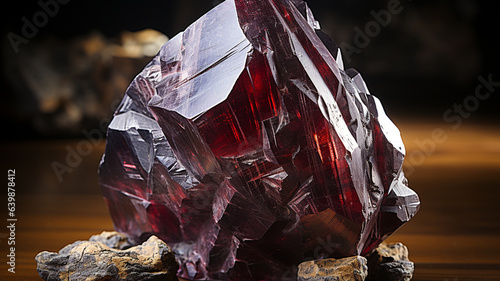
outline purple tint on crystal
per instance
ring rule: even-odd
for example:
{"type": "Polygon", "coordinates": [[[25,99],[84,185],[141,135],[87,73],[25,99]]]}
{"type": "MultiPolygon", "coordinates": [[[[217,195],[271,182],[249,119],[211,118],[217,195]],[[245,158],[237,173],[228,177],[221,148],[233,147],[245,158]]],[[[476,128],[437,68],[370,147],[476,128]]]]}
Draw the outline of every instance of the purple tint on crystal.
{"type": "Polygon", "coordinates": [[[235,280],[274,280],[293,279],[296,266],[305,259],[367,254],[417,212],[420,203],[417,194],[408,188],[402,169],[405,150],[398,130],[385,114],[379,100],[370,94],[360,74],[351,69],[344,70],[340,52],[332,39],[322,33],[306,3],[300,0],[228,0],[217,6],[164,45],[159,53],[131,83],[108,129],[107,147],[99,168],[101,187],[116,229],[129,234],[135,242],[142,242],[154,233],[171,246],[180,265],[178,275],[186,279],[235,280]]]}

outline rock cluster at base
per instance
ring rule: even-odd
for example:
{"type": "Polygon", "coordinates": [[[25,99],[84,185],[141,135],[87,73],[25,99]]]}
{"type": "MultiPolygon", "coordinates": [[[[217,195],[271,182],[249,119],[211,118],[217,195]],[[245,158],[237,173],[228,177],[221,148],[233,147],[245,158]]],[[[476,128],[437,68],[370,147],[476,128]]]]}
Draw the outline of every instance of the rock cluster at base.
{"type": "Polygon", "coordinates": [[[341,259],[335,259],[331,258],[318,260],[308,261],[301,263],[298,268],[298,281],[355,281],[372,280],[395,281],[408,281],[412,279],[415,264],[408,259],[408,250],[406,246],[401,243],[381,243],[368,257],[354,256],[341,259]]]}
{"type": "MultiPolygon", "coordinates": [[[[186,280],[176,276],[179,267],[169,246],[155,236],[151,236],[147,241],[140,245],[134,246],[126,234],[114,231],[105,231],[100,234],[94,235],[87,241],[77,241],[61,249],[59,253],[41,252],[36,257],[38,274],[46,281],[70,280],[75,281],[83,280],[88,281],[113,280],[141,280],[152,281],[157,280],[169,281],[186,280]]],[[[411,281],[415,265],[409,260],[407,247],[401,243],[383,243],[367,256],[354,256],[340,259],[328,258],[303,262],[298,266],[297,281],[355,281],[372,280],[395,281],[411,281]]]]}
{"type": "Polygon", "coordinates": [[[106,244],[119,247],[126,244],[121,234],[109,233],[104,233],[99,236],[93,236],[93,241],[77,241],[63,248],[57,253],[43,251],[36,256],[37,270],[41,278],[47,281],[69,280],[74,281],[84,280],[89,281],[111,280],[172,281],[177,280],[176,274],[178,269],[178,265],[172,252],[168,245],[155,236],[151,236],[147,241],[140,245],[124,250],[110,248],[106,244]]]}

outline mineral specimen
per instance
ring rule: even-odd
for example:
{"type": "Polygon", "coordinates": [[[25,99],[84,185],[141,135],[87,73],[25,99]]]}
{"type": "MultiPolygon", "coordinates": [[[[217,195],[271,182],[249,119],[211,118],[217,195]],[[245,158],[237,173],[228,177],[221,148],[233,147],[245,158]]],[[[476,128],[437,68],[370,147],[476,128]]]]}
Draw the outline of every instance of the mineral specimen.
{"type": "Polygon", "coordinates": [[[344,258],[336,260],[337,259],[326,259],[304,262],[299,265],[298,272],[298,281],[364,281],[368,274],[367,259],[361,256],[354,256],[352,257],[344,258]]]}
{"type": "Polygon", "coordinates": [[[149,281],[172,281],[177,280],[176,274],[178,267],[173,254],[168,246],[162,241],[155,236],[151,236],[148,240],[141,245],[130,248],[126,250],[121,250],[110,248],[101,242],[95,241],[77,241],[63,248],[58,253],[54,253],[45,251],[40,253],[36,256],[37,266],[37,270],[41,278],[47,281],[72,280],[73,281],[105,281],[103,280],[130,281],[140,280],[149,281]]]}
{"type": "Polygon", "coordinates": [[[379,100],[370,94],[360,74],[351,69],[344,70],[341,54],[333,40],[320,31],[318,23],[305,3],[300,0],[227,0],[210,11],[164,45],[158,54],[131,83],[108,129],[106,150],[99,168],[102,190],[116,229],[128,234],[136,244],[155,234],[170,245],[180,265],[178,276],[193,280],[282,280],[297,270],[297,265],[306,259],[335,258],[367,254],[390,234],[415,215],[419,207],[419,197],[408,187],[402,169],[405,150],[398,130],[385,114],[379,100]]]}

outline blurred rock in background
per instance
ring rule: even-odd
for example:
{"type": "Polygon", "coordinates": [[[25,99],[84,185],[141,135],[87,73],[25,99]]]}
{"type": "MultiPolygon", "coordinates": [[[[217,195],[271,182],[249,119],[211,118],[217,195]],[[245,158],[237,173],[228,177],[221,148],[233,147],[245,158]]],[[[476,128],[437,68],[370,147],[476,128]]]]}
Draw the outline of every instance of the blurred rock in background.
{"type": "MultiPolygon", "coordinates": [[[[9,33],[21,34],[25,17],[29,20],[42,9],[40,3],[53,3],[57,0],[25,1],[14,1],[0,18],[3,44],[1,54],[3,66],[1,78],[3,101],[0,105],[0,118],[8,121],[4,126],[4,139],[21,139],[67,137],[82,137],[82,130],[105,129],[106,123],[131,80],[150,59],[166,36],[173,37],[222,0],[197,0],[147,1],[119,0],[58,1],[58,9],[26,44],[20,44],[17,53],[7,38],[9,33]],[[157,34],[153,31],[135,32],[151,28],[166,35],[157,34]],[[158,43],[147,43],[149,39],[158,43]]],[[[390,118],[429,118],[447,125],[442,113],[473,95],[479,83],[478,78],[492,76],[492,81],[500,81],[498,23],[494,1],[478,0],[306,0],[321,26],[342,48],[345,66],[359,69],[373,94],[380,98],[390,118]]],[[[485,101],[481,101],[475,110],[468,115],[468,121],[492,121],[500,115],[497,109],[500,95],[493,94],[485,101]]]]}
{"type": "Polygon", "coordinates": [[[108,121],[123,95],[130,82],[156,54],[160,48],[168,39],[166,35],[151,29],[136,32],[122,32],[118,38],[107,38],[96,30],[88,35],[66,40],[50,37],[27,44],[19,54],[14,56],[4,55],[3,71],[14,93],[14,106],[6,109],[12,117],[19,122],[19,129],[43,137],[80,137],[84,128],[98,128],[108,121]]]}

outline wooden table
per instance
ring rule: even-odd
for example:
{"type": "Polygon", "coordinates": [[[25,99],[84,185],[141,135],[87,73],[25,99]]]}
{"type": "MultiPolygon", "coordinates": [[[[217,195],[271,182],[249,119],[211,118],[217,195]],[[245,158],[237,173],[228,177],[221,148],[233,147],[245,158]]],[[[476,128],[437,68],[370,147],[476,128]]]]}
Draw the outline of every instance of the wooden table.
{"type": "MultiPolygon", "coordinates": [[[[390,237],[389,241],[401,241],[409,247],[410,259],[417,263],[413,280],[500,280],[500,131],[498,126],[464,124],[455,130],[444,122],[414,123],[410,121],[396,120],[402,132],[407,149],[406,169],[409,173],[410,186],[419,193],[422,203],[420,211],[414,219],[390,237]],[[447,140],[433,139],[432,131],[439,127],[447,140]]],[[[16,228],[15,232],[16,262],[15,274],[9,273],[7,263],[7,207],[1,207],[2,225],[0,232],[0,280],[42,280],[38,277],[34,256],[42,250],[57,251],[66,244],[85,239],[104,230],[112,230],[113,226],[97,185],[97,166],[104,149],[104,139],[86,147],[86,140],[70,140],[66,141],[48,141],[5,143],[1,145],[3,182],[7,182],[7,169],[16,169],[16,228]],[[58,180],[53,168],[55,162],[73,165],[72,170],[62,175],[62,182],[58,180]],[[81,163],[67,161],[68,151],[77,150],[78,146],[90,154],[81,156],[81,163]]],[[[1,197],[6,198],[5,187],[1,197]]],[[[1,205],[7,206],[4,198],[1,205]]]]}

